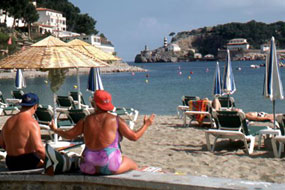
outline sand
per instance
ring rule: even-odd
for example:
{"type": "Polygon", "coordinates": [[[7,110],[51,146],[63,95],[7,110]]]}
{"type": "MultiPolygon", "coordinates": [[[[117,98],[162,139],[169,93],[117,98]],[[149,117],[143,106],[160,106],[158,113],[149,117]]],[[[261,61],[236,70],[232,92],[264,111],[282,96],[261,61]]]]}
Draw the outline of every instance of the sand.
{"type": "MultiPolygon", "coordinates": [[[[189,174],[197,176],[205,176],[229,178],[280,183],[285,183],[285,157],[281,158],[274,158],[272,150],[270,150],[270,140],[266,140],[265,145],[267,146],[262,146],[260,150],[257,150],[257,141],[254,153],[250,155],[245,154],[242,149],[243,143],[239,141],[238,142],[220,141],[217,144],[217,151],[214,153],[208,151],[206,147],[205,134],[206,127],[182,127],[182,120],[177,118],[177,116],[157,116],[154,125],[150,126],[142,138],[135,142],[127,140],[125,137],[122,142],[122,148],[123,154],[129,157],[138,163],[140,167],[149,166],[161,167],[166,172],[176,173],[178,175],[184,175],[189,174]]],[[[135,128],[141,127],[142,122],[142,116],[140,116],[135,128]]],[[[1,127],[8,117],[0,117],[0,125],[1,127]]],[[[3,168],[3,159],[2,166],[3,168]]]]}

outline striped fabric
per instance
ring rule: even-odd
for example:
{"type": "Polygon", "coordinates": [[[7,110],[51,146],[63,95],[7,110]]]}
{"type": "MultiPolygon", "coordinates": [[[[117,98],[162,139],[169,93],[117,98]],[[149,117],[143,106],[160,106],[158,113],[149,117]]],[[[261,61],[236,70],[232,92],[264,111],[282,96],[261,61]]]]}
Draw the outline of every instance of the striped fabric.
{"type": "Polygon", "coordinates": [[[224,93],[225,94],[233,94],[236,90],[235,82],[233,73],[232,68],[230,57],[230,52],[227,48],[226,66],[225,64],[225,66],[223,78],[223,84],[222,89],[224,93]]]}
{"type": "Polygon", "coordinates": [[[21,69],[17,69],[15,83],[15,85],[17,89],[21,89],[26,87],[26,83],[21,69]]]}
{"type": "Polygon", "coordinates": [[[88,83],[87,90],[93,92],[97,90],[104,90],[103,84],[100,76],[100,69],[98,68],[91,68],[89,74],[88,79],[88,83]]]}
{"type": "Polygon", "coordinates": [[[279,68],[279,63],[276,50],[275,41],[274,37],[272,37],[271,41],[271,45],[269,54],[267,55],[266,64],[265,76],[264,81],[264,85],[263,94],[266,98],[270,98],[270,100],[282,99],[284,98],[282,82],[280,77],[279,68]]]}
{"type": "MultiPolygon", "coordinates": [[[[199,111],[203,112],[207,111],[209,102],[209,100],[191,100],[187,103],[189,104],[189,110],[192,111],[199,111]]],[[[195,117],[199,124],[200,125],[201,125],[206,115],[204,114],[195,114],[195,117]]]]}
{"type": "Polygon", "coordinates": [[[220,71],[219,62],[217,62],[216,69],[214,77],[214,81],[213,94],[215,96],[221,96],[222,94],[221,82],[221,78],[220,71]]]}

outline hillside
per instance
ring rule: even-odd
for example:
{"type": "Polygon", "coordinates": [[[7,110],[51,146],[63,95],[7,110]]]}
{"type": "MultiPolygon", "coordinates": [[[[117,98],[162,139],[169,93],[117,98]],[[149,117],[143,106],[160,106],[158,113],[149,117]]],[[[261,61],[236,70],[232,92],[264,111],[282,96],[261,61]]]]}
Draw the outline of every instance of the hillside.
{"type": "MultiPolygon", "coordinates": [[[[178,33],[172,38],[171,43],[178,44],[181,49],[180,53],[173,53],[171,59],[164,59],[167,61],[176,60],[180,61],[184,61],[193,60],[193,52],[191,55],[191,52],[193,49],[203,55],[211,54],[216,57],[218,54],[218,49],[225,49],[225,46],[228,41],[234,38],[243,38],[247,39],[251,49],[260,49],[260,45],[268,42],[272,36],[275,36],[276,42],[278,49],[285,49],[285,22],[281,21],[269,24],[258,22],[253,20],[246,23],[236,23],[236,22],[219,25],[211,27],[206,27],[193,30],[189,31],[183,31],[178,33]]],[[[161,47],[147,53],[143,52],[136,56],[136,62],[153,62],[164,61],[162,60],[157,60],[153,57],[166,57],[163,53],[158,55],[155,53],[159,49],[161,49],[161,47]]]]}

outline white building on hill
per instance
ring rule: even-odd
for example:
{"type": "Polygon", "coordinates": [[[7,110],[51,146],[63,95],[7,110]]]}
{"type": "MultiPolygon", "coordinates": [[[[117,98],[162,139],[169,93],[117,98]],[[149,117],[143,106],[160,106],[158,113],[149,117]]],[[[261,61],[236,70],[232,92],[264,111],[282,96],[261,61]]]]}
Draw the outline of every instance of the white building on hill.
{"type": "Polygon", "coordinates": [[[181,47],[180,49],[179,45],[172,43],[170,44],[169,44],[167,48],[168,48],[168,51],[178,52],[181,51],[181,47]]]}
{"type": "Polygon", "coordinates": [[[249,49],[249,45],[246,39],[240,38],[236,38],[238,39],[233,39],[228,42],[227,45],[227,49],[232,50],[245,50],[249,49]]]}
{"type": "Polygon", "coordinates": [[[61,37],[62,40],[66,42],[68,42],[74,39],[79,39],[88,43],[102,50],[107,53],[113,54],[115,53],[115,49],[113,45],[109,43],[104,43],[101,39],[101,37],[93,34],[89,35],[85,35],[73,36],[69,36],[61,37]]]}
{"type": "Polygon", "coordinates": [[[40,29],[40,32],[43,34],[47,32],[49,32],[58,36],[60,32],[66,31],[66,19],[61,12],[55,10],[44,8],[36,8],[37,11],[39,15],[39,19],[37,22],[38,25],[40,29]]]}
{"type": "MultiPolygon", "coordinates": [[[[14,22],[14,18],[9,16],[8,15],[5,10],[0,9],[0,23],[4,24],[5,22],[6,24],[6,26],[10,28],[12,27],[14,22]]],[[[16,19],[15,22],[15,26],[18,27],[24,27],[25,25],[25,23],[23,19],[16,19]]]]}

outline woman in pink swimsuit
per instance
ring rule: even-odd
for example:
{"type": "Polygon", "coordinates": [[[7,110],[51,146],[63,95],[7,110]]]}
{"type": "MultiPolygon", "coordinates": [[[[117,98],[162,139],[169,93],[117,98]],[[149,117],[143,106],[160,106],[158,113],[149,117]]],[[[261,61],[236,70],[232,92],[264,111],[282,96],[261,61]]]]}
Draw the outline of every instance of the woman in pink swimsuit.
{"type": "Polygon", "coordinates": [[[84,140],[86,147],[82,155],[82,160],[80,166],[81,172],[88,174],[117,174],[132,170],[137,169],[137,164],[132,160],[126,156],[122,156],[119,145],[122,136],[130,140],[135,141],[139,139],[153,122],[155,117],[154,113],[148,118],[144,116],[144,122],[141,128],[136,131],[131,130],[123,119],[110,113],[114,108],[111,101],[112,101],[111,95],[107,92],[103,90],[97,90],[94,94],[94,98],[91,105],[95,108],[95,113],[94,113],[79,121],[72,129],[65,131],[54,127],[53,123],[51,123],[50,127],[54,132],[67,139],[72,139],[82,134],[84,135],[84,140]]]}

